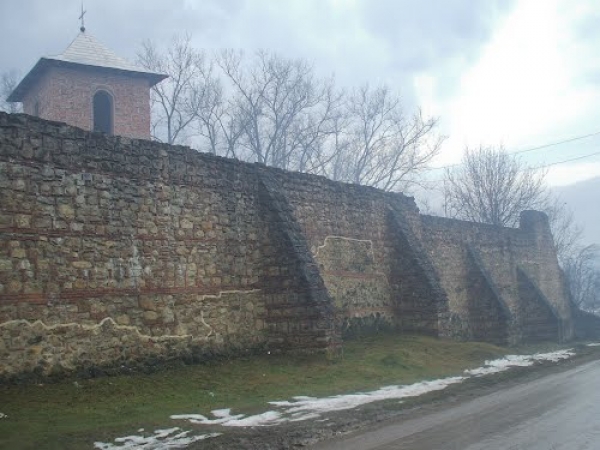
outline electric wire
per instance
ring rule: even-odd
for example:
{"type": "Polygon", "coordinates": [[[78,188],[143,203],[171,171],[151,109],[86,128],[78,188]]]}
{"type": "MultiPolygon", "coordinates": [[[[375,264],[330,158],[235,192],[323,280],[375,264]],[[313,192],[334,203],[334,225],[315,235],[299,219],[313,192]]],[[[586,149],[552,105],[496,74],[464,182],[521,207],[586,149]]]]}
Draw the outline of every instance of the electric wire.
{"type": "Polygon", "coordinates": [[[579,160],[591,157],[598,155],[600,155],[600,151],[598,152],[597,152],[569,159],[540,166],[534,168],[534,170],[542,169],[545,168],[570,162],[579,160]]]}
{"type": "MultiPolygon", "coordinates": [[[[600,151],[592,153],[560,161],[542,165],[541,166],[533,167],[532,170],[539,170],[554,166],[563,164],[584,159],[600,155],[600,151]]],[[[433,179],[426,180],[429,182],[442,182],[445,180],[441,178],[433,179]]],[[[456,164],[451,166],[447,166],[448,168],[460,165],[461,164],[456,164]]]]}
{"type": "MultiPolygon", "coordinates": [[[[577,136],[559,141],[554,142],[533,147],[523,150],[512,152],[507,153],[511,155],[516,155],[530,152],[547,148],[564,144],[584,139],[595,136],[600,135],[600,130],[595,132],[577,136]]],[[[457,163],[449,165],[429,168],[425,168],[424,171],[440,170],[455,167],[460,165],[460,163],[457,163]]],[[[580,159],[591,156],[594,156],[598,153],[594,153],[594,154],[583,156],[580,159]]],[[[560,164],[560,163],[554,163],[544,166],[538,168],[548,167],[551,165],[560,164]]],[[[570,161],[564,161],[569,163],[570,161]]]]}

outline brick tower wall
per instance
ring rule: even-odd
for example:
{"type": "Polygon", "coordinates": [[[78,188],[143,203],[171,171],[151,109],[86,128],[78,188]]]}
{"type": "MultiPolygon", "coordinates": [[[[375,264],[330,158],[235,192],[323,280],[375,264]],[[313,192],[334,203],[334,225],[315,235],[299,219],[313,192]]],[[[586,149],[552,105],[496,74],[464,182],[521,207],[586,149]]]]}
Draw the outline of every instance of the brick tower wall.
{"type": "Polygon", "coordinates": [[[51,67],[27,94],[23,101],[24,112],[44,119],[63,122],[87,130],[93,130],[93,96],[99,90],[104,90],[112,94],[114,111],[113,119],[115,135],[133,138],[150,139],[150,108],[149,85],[147,80],[112,71],[91,68],[51,67]]]}

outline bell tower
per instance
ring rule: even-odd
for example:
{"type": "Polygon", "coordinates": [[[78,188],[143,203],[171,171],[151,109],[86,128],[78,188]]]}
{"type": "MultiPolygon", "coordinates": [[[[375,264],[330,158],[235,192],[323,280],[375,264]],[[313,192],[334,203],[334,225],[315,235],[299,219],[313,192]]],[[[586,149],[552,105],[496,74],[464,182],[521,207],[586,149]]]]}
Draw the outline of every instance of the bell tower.
{"type": "Polygon", "coordinates": [[[12,102],[22,102],[24,112],[44,119],[63,122],[88,130],[134,138],[150,139],[150,88],[168,76],[164,74],[154,73],[133,64],[115,54],[87,32],[83,23],[84,12],[82,9],[80,32],[62,54],[56,56],[42,57],[20,82],[7,99],[12,102]]]}

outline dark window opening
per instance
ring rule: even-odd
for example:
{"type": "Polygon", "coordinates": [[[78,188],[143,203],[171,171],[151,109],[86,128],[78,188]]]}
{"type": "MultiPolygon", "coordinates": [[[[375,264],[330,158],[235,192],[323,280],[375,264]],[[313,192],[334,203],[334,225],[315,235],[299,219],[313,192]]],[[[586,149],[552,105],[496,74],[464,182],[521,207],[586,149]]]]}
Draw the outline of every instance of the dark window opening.
{"type": "Polygon", "coordinates": [[[36,100],[34,104],[33,113],[34,116],[39,117],[40,117],[40,110],[41,112],[40,104],[39,100],[36,100]]]}
{"type": "Polygon", "coordinates": [[[109,134],[113,134],[113,104],[112,97],[106,91],[98,91],[93,98],[93,131],[97,131],[109,134]]]}

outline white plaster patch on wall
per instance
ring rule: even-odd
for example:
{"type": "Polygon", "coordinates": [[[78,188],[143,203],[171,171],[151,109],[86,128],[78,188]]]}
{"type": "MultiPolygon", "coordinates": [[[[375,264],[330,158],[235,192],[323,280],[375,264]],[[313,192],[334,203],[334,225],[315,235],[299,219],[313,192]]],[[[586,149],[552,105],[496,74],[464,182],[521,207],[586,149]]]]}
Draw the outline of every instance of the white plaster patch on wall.
{"type": "Polygon", "coordinates": [[[311,248],[314,258],[322,267],[321,275],[330,294],[334,299],[336,307],[344,310],[353,317],[361,317],[366,311],[379,306],[388,307],[391,299],[390,284],[387,274],[381,271],[375,257],[374,242],[369,239],[359,239],[335,235],[328,235],[321,246],[311,248]],[[328,261],[328,252],[336,252],[336,243],[338,248],[345,252],[345,263],[352,263],[362,261],[362,270],[356,270],[352,268],[340,277],[327,271],[345,270],[343,261],[328,261]],[[358,278],[352,279],[353,271],[358,275],[367,275],[374,278],[378,281],[358,278]],[[355,308],[359,308],[361,312],[356,312],[355,308]],[[340,283],[341,279],[346,280],[340,283]]]}
{"type": "Polygon", "coordinates": [[[213,329],[210,325],[205,322],[204,315],[204,311],[201,311],[200,319],[201,323],[209,329],[209,331],[207,335],[204,337],[206,338],[210,337],[213,333],[214,330],[213,329]]]}
{"type": "Polygon", "coordinates": [[[373,249],[373,241],[371,240],[358,239],[335,235],[326,236],[322,245],[315,247],[310,248],[312,253],[313,253],[313,257],[317,258],[320,250],[325,248],[329,240],[343,240],[351,242],[355,242],[368,243],[371,255],[375,262],[375,257],[373,249]]]}
{"type": "Polygon", "coordinates": [[[106,317],[97,324],[91,325],[80,324],[75,322],[67,323],[62,323],[50,325],[45,324],[42,320],[31,321],[22,319],[11,320],[0,324],[1,328],[12,326],[25,325],[32,328],[39,327],[47,331],[51,331],[63,328],[78,328],[87,331],[94,331],[103,327],[108,324],[115,329],[131,331],[135,333],[141,338],[156,340],[163,340],[177,338],[188,338],[193,335],[174,335],[152,336],[141,333],[138,327],[129,325],[120,325],[111,317],[106,317]]]}
{"type": "Polygon", "coordinates": [[[132,244],[132,256],[129,260],[129,267],[132,275],[131,279],[132,287],[137,287],[139,283],[139,279],[143,272],[143,268],[140,262],[139,253],[138,249],[136,245],[132,244]]]}
{"type": "Polygon", "coordinates": [[[221,299],[223,295],[238,294],[252,294],[256,293],[261,292],[261,289],[252,289],[248,290],[226,290],[220,291],[216,294],[201,294],[199,300],[203,300],[211,298],[214,299],[221,299]]]}
{"type": "MultiPolygon", "coordinates": [[[[333,235],[329,235],[325,237],[323,244],[315,248],[311,248],[311,251],[315,260],[318,260],[319,253],[327,247],[328,241],[332,241],[334,240],[350,242],[365,243],[369,244],[368,247],[368,251],[372,259],[372,265],[373,267],[377,266],[374,249],[374,244],[372,240],[368,239],[361,239],[351,238],[343,236],[333,235]]],[[[382,272],[376,271],[372,274],[382,277],[389,286],[389,281],[387,275],[382,272]]]]}
{"type": "MultiPolygon", "coordinates": [[[[368,243],[368,252],[370,255],[372,260],[372,264],[373,268],[379,264],[376,260],[374,249],[374,244],[372,240],[368,239],[361,239],[351,238],[343,236],[333,235],[329,235],[325,237],[323,244],[317,247],[312,247],[311,250],[313,256],[317,261],[320,251],[325,249],[328,245],[328,242],[334,240],[350,242],[364,243],[368,243]]],[[[383,277],[389,286],[389,281],[387,275],[382,272],[377,271],[372,274],[383,277]]]]}
{"type": "MultiPolygon", "coordinates": [[[[15,319],[0,323],[0,328],[23,325],[29,326],[30,328],[39,327],[47,331],[51,331],[63,328],[78,328],[85,331],[94,331],[108,324],[115,329],[130,331],[136,334],[141,338],[156,341],[163,341],[175,339],[187,339],[195,337],[191,334],[153,336],[142,333],[138,327],[131,325],[120,325],[111,317],[106,317],[96,324],[90,325],[82,324],[75,322],[48,325],[41,320],[30,321],[25,319],[15,319]]],[[[219,299],[224,295],[237,294],[250,294],[260,292],[260,288],[250,290],[229,290],[221,291],[216,294],[204,294],[199,297],[199,302],[208,298],[219,299]]],[[[208,334],[201,338],[206,339],[212,335],[213,329],[204,319],[203,312],[201,312],[201,322],[210,330],[208,334]]]]}

